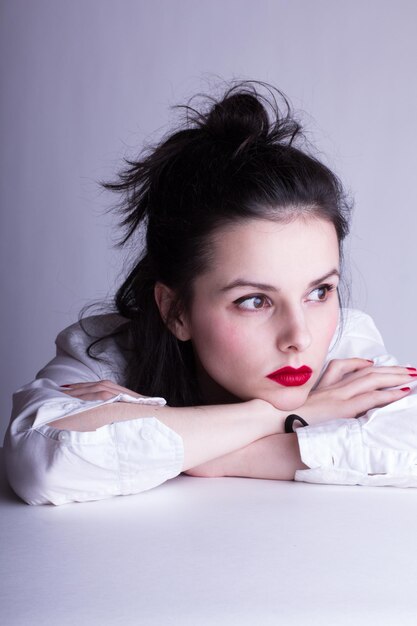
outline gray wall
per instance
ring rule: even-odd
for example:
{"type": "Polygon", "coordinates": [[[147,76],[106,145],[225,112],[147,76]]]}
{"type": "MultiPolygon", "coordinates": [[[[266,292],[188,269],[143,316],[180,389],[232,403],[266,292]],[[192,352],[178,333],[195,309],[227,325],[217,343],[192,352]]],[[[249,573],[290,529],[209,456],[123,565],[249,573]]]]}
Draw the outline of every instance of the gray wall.
{"type": "Polygon", "coordinates": [[[406,362],[417,363],[417,341],[414,330],[416,248],[415,237],[417,223],[415,201],[417,115],[416,36],[417,4],[412,0],[142,0],[3,0],[0,11],[1,117],[1,344],[1,377],[0,436],[9,418],[12,391],[34,377],[37,370],[53,356],[56,332],[75,320],[81,305],[109,294],[120,280],[123,256],[111,248],[114,241],[114,219],[102,213],[113,199],[100,192],[96,181],[113,175],[122,155],[141,145],[145,137],[155,139],[167,127],[168,107],[207,87],[206,78],[256,78],[272,82],[287,93],[296,107],[307,112],[304,118],[315,141],[357,199],[350,247],[353,303],[373,314],[390,350],[406,362]]]}

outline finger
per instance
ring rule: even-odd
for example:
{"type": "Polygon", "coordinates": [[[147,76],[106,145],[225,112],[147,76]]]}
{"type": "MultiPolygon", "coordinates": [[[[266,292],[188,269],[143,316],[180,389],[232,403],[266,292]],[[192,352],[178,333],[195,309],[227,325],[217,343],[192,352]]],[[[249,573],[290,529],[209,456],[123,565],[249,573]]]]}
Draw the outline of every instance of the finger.
{"type": "Polygon", "coordinates": [[[87,390],[91,391],[94,390],[107,390],[111,391],[115,394],[122,393],[127,393],[139,397],[139,394],[108,380],[104,380],[100,381],[81,383],[76,383],[68,385],[63,385],[59,388],[64,392],[71,391],[79,392],[83,393],[87,390]]]}
{"type": "Polygon", "coordinates": [[[119,386],[111,381],[98,381],[100,382],[84,383],[79,383],[65,387],[61,386],[61,392],[65,393],[74,397],[84,399],[86,394],[106,392],[110,393],[108,397],[112,397],[121,393],[125,393],[136,398],[145,397],[127,388],[119,386]]]}
{"type": "Polygon", "coordinates": [[[61,385],[61,387],[73,389],[78,388],[76,389],[81,389],[94,387],[98,385],[104,385],[106,388],[111,387],[111,388],[118,387],[122,388],[112,381],[107,379],[102,379],[102,380],[83,382],[69,383],[71,384],[61,385]]]}
{"type": "Polygon", "coordinates": [[[375,408],[380,408],[398,400],[408,395],[411,391],[410,387],[405,387],[401,389],[389,390],[375,391],[358,396],[351,402],[349,404],[350,409],[352,409],[352,413],[349,417],[358,417],[366,412],[375,408]]]}
{"type": "MultiPolygon", "coordinates": [[[[373,373],[383,376],[386,375],[391,375],[403,376],[405,380],[409,379],[410,382],[417,377],[417,371],[412,368],[399,366],[374,366],[370,368],[364,368],[347,374],[338,382],[345,384],[360,378],[365,377],[373,373]]],[[[336,387],[338,383],[334,383],[333,387],[336,387]]],[[[386,386],[394,386],[392,385],[383,385],[386,386]]]]}
{"type": "Polygon", "coordinates": [[[317,388],[328,387],[338,382],[348,374],[359,370],[363,370],[372,366],[373,366],[374,362],[370,360],[359,358],[350,358],[348,359],[334,359],[330,361],[323,375],[317,388]]]}
{"type": "Polygon", "coordinates": [[[95,401],[99,400],[101,401],[110,399],[114,397],[118,394],[113,391],[105,390],[95,390],[83,391],[77,390],[75,391],[69,391],[63,392],[73,397],[85,401],[95,401]]]}
{"type": "Polygon", "coordinates": [[[364,393],[369,393],[375,391],[387,389],[393,387],[403,387],[416,379],[411,373],[395,374],[379,372],[380,368],[376,368],[359,377],[355,377],[354,379],[344,380],[338,383],[338,385],[333,387],[332,393],[339,393],[346,401],[364,393]]]}

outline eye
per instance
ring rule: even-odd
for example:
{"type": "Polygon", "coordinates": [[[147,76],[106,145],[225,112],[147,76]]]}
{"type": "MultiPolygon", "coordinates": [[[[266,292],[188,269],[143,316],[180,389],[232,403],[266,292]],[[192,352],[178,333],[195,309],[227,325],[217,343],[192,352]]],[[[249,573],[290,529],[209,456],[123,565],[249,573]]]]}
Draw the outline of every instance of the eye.
{"type": "Polygon", "coordinates": [[[235,302],[239,309],[242,309],[248,311],[252,311],[259,310],[267,308],[271,305],[270,300],[266,296],[260,295],[256,295],[252,296],[237,299],[235,302]]]}
{"type": "Polygon", "coordinates": [[[307,300],[315,302],[322,302],[327,300],[329,293],[335,289],[335,285],[325,284],[320,286],[316,288],[309,294],[307,300]]]}

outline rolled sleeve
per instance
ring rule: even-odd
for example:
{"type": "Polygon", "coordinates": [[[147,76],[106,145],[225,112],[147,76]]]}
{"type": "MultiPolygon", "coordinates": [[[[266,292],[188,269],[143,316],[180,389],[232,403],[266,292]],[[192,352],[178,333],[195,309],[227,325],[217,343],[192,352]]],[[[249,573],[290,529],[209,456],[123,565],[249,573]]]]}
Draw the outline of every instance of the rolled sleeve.
{"type": "Polygon", "coordinates": [[[6,468],[10,484],[17,494],[29,504],[61,504],[102,499],[118,495],[129,495],[153,488],[178,475],[182,469],[184,455],[182,437],[151,415],[153,405],[166,403],[161,398],[131,398],[124,393],[104,402],[67,402],[60,400],[50,400],[39,408],[31,428],[10,428],[6,436],[5,446],[6,468]],[[97,406],[120,401],[149,405],[150,416],[121,422],[114,422],[89,432],[62,430],[49,426],[47,422],[97,406]]]}
{"type": "Polygon", "coordinates": [[[176,476],[182,471],[184,454],[182,437],[155,417],[153,407],[166,404],[163,398],[135,397],[123,392],[105,401],[87,401],[71,397],[60,389],[60,385],[73,381],[94,381],[109,378],[121,384],[122,358],[115,345],[107,345],[106,354],[116,366],[113,371],[103,369],[99,362],[88,357],[85,349],[89,339],[75,324],[57,337],[57,356],[39,372],[35,380],[19,389],[14,395],[12,417],[4,442],[4,447],[7,477],[13,490],[28,504],[60,504],[102,499],[118,495],[128,495],[150,489],[176,476]],[[95,407],[116,402],[127,402],[149,406],[149,415],[125,421],[116,421],[92,431],[84,432],[59,429],[49,425],[58,419],[79,413],[95,407]]]}

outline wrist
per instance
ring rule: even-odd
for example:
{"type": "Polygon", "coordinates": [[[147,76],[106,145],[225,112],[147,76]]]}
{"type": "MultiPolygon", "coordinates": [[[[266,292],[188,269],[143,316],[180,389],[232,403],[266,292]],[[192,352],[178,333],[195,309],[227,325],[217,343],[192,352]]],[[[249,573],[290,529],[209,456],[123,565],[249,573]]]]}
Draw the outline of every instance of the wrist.
{"type": "Polygon", "coordinates": [[[267,431],[266,431],[264,436],[276,434],[281,434],[285,432],[285,420],[292,411],[284,411],[276,407],[268,401],[260,399],[253,399],[245,403],[250,406],[251,415],[256,415],[259,420],[266,424],[267,431]]]}
{"type": "Polygon", "coordinates": [[[324,408],[323,403],[319,398],[315,398],[314,395],[310,395],[304,404],[298,408],[294,410],[294,414],[295,413],[306,421],[310,425],[316,425],[324,422],[330,420],[335,419],[328,415],[324,408]]]}

